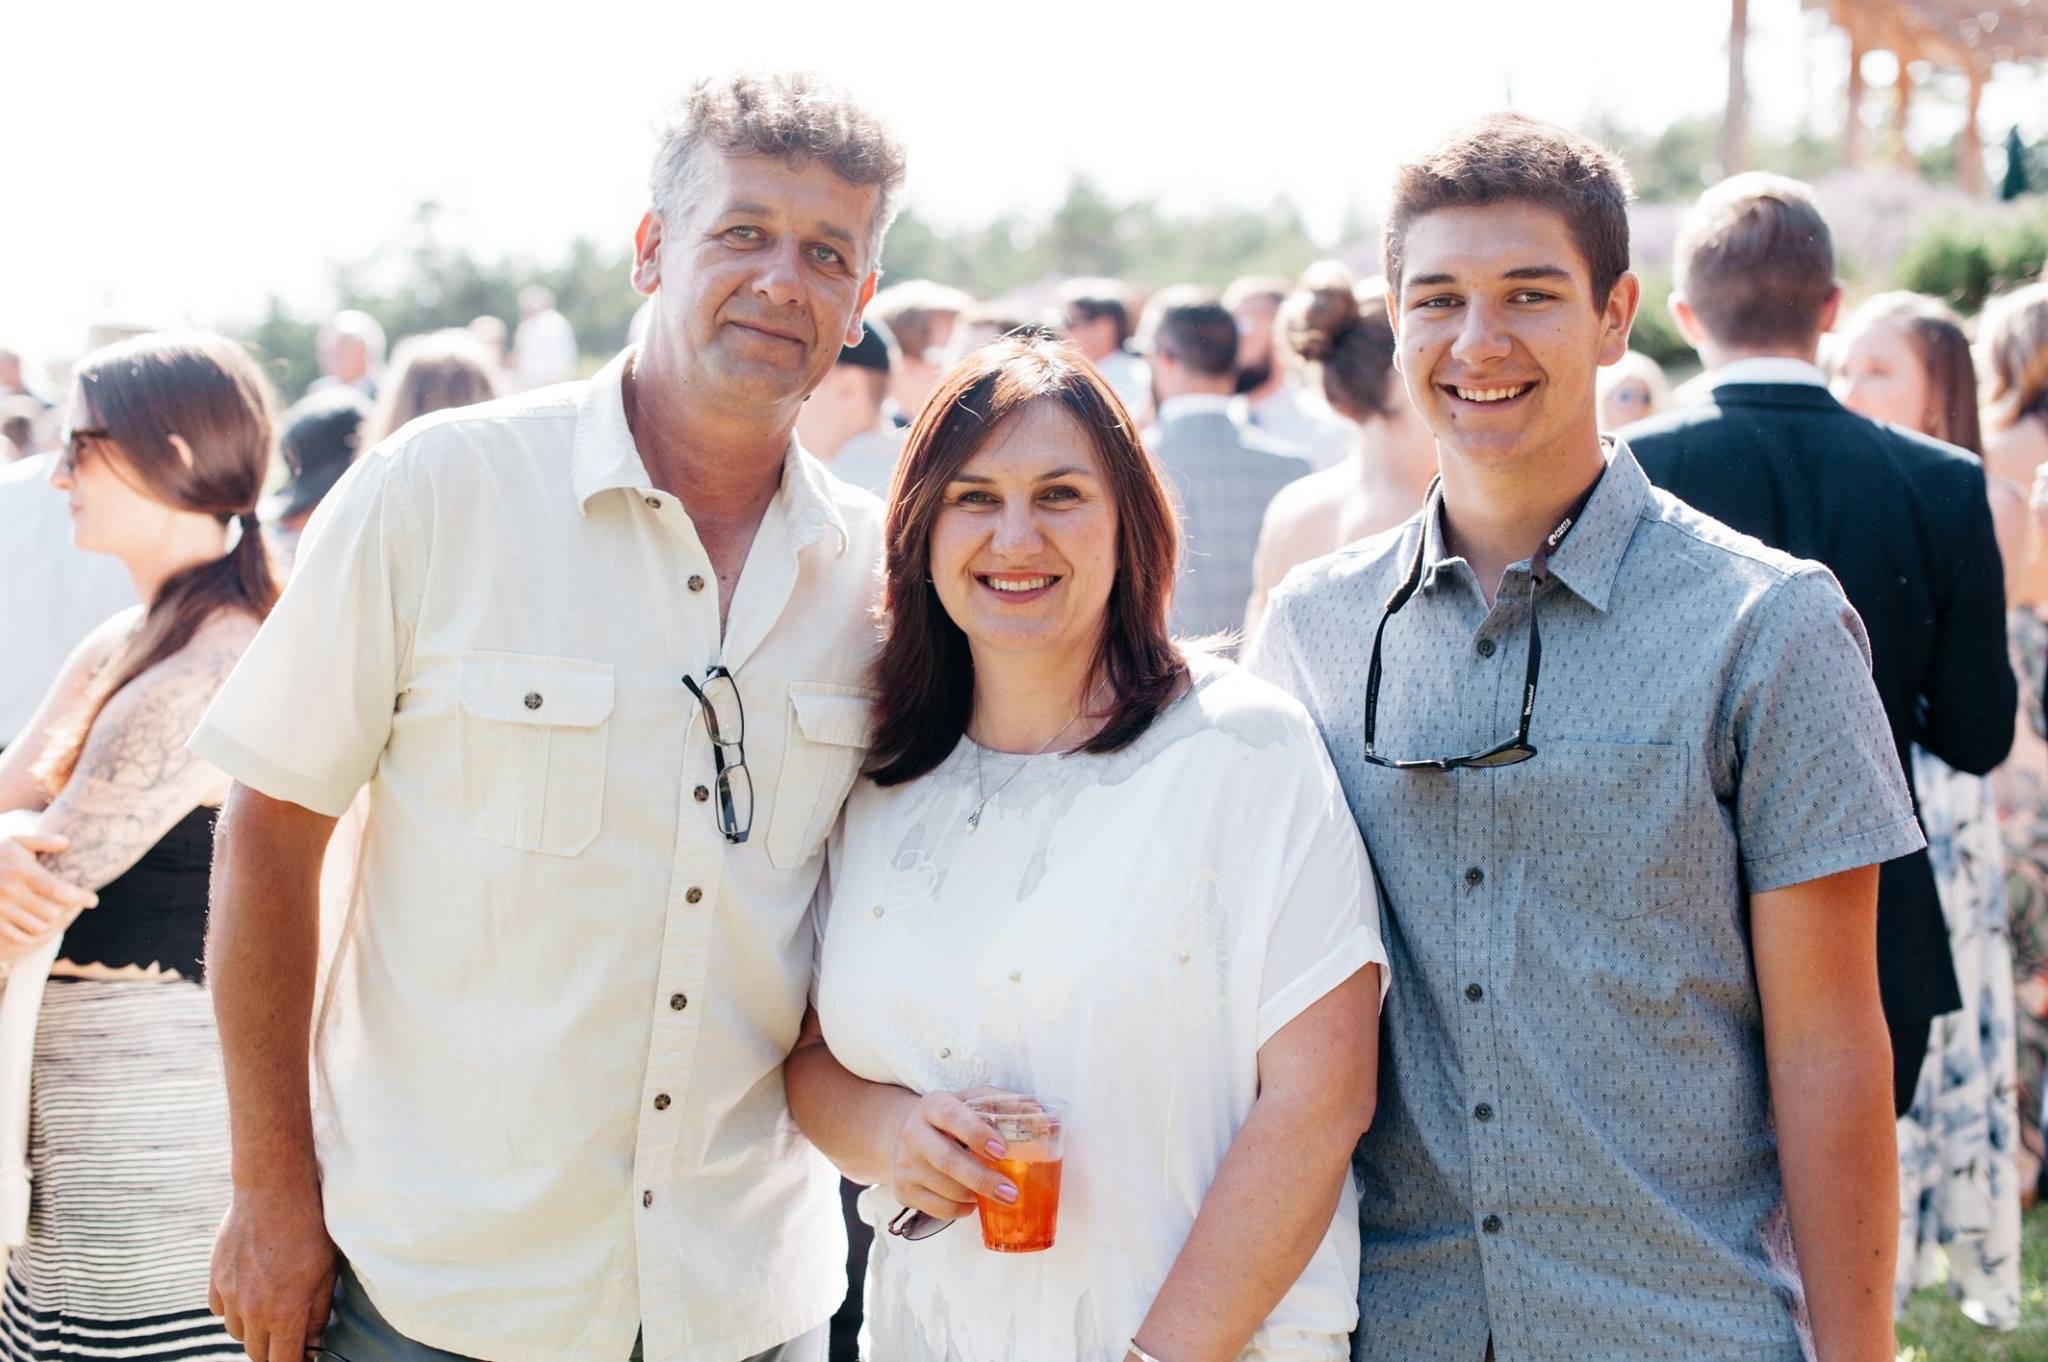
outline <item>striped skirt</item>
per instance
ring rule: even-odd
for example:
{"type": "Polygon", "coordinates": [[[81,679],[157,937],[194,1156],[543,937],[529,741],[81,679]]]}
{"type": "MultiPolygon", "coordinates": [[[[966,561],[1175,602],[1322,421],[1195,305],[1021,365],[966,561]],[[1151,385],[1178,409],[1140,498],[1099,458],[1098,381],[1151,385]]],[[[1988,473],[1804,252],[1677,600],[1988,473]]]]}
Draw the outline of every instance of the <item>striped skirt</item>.
{"type": "Polygon", "coordinates": [[[238,1358],[243,1352],[206,1307],[212,1242],[230,1198],[228,1123],[218,1038],[207,992],[186,982],[51,980],[42,1002],[32,1074],[29,1159],[33,1180],[28,1242],[10,1254],[0,1310],[0,1359],[16,1362],[64,1362],[126,1358],[197,1360],[238,1358]]]}

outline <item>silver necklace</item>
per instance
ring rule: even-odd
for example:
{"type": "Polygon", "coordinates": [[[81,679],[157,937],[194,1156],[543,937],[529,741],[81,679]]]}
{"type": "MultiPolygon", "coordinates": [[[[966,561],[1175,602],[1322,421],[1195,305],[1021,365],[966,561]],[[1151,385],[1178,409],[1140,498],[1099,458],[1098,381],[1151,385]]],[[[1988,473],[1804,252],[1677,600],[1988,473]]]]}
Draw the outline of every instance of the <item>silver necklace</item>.
{"type": "Polygon", "coordinates": [[[977,830],[986,806],[1023,772],[1029,764],[1059,741],[1080,719],[1088,708],[1085,703],[1063,727],[1018,765],[994,790],[983,793],[983,748],[979,743],[975,743],[975,765],[978,800],[967,818],[967,830],[970,835],[977,830]]]}

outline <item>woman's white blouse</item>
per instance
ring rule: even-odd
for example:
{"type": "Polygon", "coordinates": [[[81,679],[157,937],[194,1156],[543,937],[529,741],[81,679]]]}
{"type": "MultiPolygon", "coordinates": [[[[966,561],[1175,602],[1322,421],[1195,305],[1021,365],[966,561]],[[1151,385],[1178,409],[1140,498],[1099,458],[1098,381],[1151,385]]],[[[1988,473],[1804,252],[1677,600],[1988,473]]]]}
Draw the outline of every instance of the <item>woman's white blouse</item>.
{"type": "MultiPolygon", "coordinates": [[[[1197,684],[1122,753],[1025,758],[979,750],[967,739],[931,774],[891,789],[861,781],[830,844],[829,887],[823,893],[817,1002],[825,1036],[836,1057],[858,1076],[923,1092],[992,1085],[1070,1102],[1056,1246],[1036,1255],[987,1252],[973,1218],[916,1244],[879,1233],[868,1266],[864,1356],[898,1362],[1119,1362],[1190,1231],[1205,1194],[1257,1095],[1257,1050],[1271,1035],[1367,963],[1386,964],[1363,844],[1310,718],[1290,697],[1228,664],[1197,661],[1197,684]],[[996,793],[973,834],[966,823],[977,802],[977,754],[982,788],[996,793]]],[[[1342,1358],[1354,1320],[1359,1256],[1355,1198],[1349,1181],[1316,1256],[1242,1356],[1264,1362],[1342,1358]]],[[[862,1196],[861,1215],[879,1230],[899,1209],[885,1187],[862,1196]]]]}

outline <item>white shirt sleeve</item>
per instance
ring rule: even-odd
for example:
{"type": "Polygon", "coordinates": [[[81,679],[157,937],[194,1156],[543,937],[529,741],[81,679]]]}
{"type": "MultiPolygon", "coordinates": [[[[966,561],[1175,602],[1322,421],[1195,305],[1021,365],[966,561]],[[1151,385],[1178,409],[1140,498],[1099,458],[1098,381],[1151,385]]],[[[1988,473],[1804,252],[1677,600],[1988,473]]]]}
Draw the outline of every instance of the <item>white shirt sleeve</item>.
{"type": "Polygon", "coordinates": [[[361,460],[323,501],[303,539],[288,588],[190,739],[190,749],[265,795],[338,818],[373,773],[388,738],[419,605],[425,537],[398,457],[373,454],[361,460]]]}
{"type": "Polygon", "coordinates": [[[1380,964],[1381,999],[1389,986],[1387,960],[1379,927],[1377,897],[1365,849],[1334,771],[1317,737],[1305,735],[1314,759],[1292,744],[1285,755],[1307,767],[1296,779],[1283,824],[1299,841],[1292,857],[1295,873],[1278,891],[1266,937],[1257,1031],[1260,1046],[1306,1009],[1367,964],[1380,964]]]}

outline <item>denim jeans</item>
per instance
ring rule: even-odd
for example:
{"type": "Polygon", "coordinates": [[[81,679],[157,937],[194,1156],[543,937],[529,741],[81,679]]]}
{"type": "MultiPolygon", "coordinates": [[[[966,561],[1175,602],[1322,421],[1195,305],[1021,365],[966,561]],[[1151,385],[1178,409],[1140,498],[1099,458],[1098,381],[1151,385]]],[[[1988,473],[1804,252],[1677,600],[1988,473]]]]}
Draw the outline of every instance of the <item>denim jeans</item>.
{"type": "MultiPolygon", "coordinates": [[[[349,1265],[344,1261],[335,1292],[333,1314],[319,1346],[327,1356],[320,1362],[477,1362],[460,1355],[420,1344],[398,1333],[375,1308],[349,1265]]],[[[821,1326],[796,1340],[768,1349],[746,1362],[826,1362],[828,1330],[821,1326]]],[[[642,1362],[642,1344],[637,1336],[629,1362],[642,1362]]]]}

